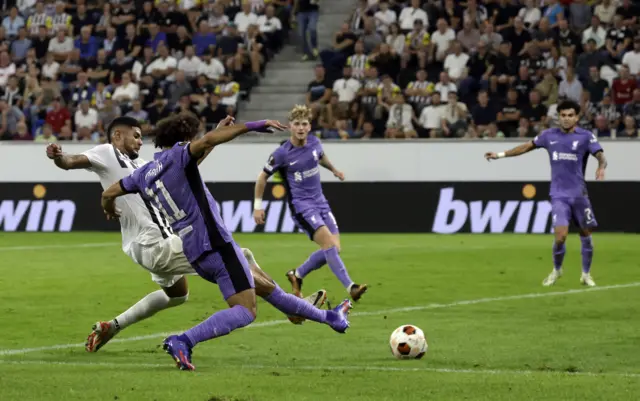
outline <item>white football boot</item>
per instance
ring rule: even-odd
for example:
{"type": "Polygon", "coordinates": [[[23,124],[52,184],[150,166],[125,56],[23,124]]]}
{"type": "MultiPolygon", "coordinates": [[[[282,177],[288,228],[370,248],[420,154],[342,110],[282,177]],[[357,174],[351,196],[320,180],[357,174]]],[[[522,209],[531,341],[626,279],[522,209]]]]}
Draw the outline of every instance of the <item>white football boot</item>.
{"type": "Polygon", "coordinates": [[[590,287],[595,287],[596,285],[595,281],[593,279],[590,274],[591,273],[584,273],[584,272],[581,274],[580,283],[583,285],[590,287]]]}
{"type": "Polygon", "coordinates": [[[562,277],[563,273],[562,269],[557,270],[554,268],[550,274],[544,279],[542,284],[547,287],[550,286],[554,285],[557,280],[561,277],[562,277]]]}

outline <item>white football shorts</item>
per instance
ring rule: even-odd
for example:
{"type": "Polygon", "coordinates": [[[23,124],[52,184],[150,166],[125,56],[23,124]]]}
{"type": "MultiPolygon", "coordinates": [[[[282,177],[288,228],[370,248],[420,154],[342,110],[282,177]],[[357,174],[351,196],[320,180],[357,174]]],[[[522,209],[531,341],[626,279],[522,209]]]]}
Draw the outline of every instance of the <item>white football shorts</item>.
{"type": "Polygon", "coordinates": [[[151,273],[153,281],[163,288],[167,288],[172,286],[185,275],[198,275],[188,261],[183,252],[183,246],[181,238],[176,235],[172,235],[154,244],[144,245],[135,242],[131,244],[128,254],[134,262],[140,265],[151,273]]]}

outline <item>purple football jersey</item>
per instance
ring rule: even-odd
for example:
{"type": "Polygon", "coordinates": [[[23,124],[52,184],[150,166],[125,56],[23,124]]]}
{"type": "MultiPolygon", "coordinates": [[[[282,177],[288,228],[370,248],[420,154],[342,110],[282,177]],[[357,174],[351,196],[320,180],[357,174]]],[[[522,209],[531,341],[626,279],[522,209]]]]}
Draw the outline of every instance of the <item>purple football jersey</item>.
{"type": "Polygon", "coordinates": [[[321,206],[328,205],[322,191],[319,161],[324,155],[321,143],[317,137],[310,135],[305,145],[301,147],[296,147],[288,140],[271,154],[263,170],[266,174],[270,175],[278,171],[280,172],[287,190],[289,199],[295,214],[321,206]]]}
{"type": "Polygon", "coordinates": [[[585,176],[586,165],[590,154],[594,155],[603,150],[595,135],[589,131],[578,127],[572,133],[565,133],[559,128],[552,128],[544,131],[534,138],[533,142],[536,147],[544,148],[548,151],[551,167],[550,198],[575,198],[587,195],[585,176]]]}
{"type": "Polygon", "coordinates": [[[138,192],[145,200],[149,200],[161,211],[176,234],[180,236],[183,242],[183,251],[188,260],[193,264],[203,253],[221,248],[233,241],[232,237],[222,219],[217,204],[204,183],[200,175],[196,158],[192,157],[189,151],[189,143],[180,143],[168,150],[159,152],[154,155],[155,160],[142,166],[120,182],[123,190],[127,192],[138,192]]]}

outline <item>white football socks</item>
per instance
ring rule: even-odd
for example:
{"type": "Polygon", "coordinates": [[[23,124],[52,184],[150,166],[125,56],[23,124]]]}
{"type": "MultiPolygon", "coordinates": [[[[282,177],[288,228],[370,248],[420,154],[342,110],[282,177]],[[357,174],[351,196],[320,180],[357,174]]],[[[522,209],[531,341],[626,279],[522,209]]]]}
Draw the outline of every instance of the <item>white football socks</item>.
{"type": "Polygon", "coordinates": [[[149,294],[111,321],[112,328],[114,326],[117,332],[135,323],[143,320],[152,316],[156,313],[162,310],[183,304],[188,298],[188,294],[183,297],[171,298],[167,296],[163,290],[158,290],[149,294]]]}

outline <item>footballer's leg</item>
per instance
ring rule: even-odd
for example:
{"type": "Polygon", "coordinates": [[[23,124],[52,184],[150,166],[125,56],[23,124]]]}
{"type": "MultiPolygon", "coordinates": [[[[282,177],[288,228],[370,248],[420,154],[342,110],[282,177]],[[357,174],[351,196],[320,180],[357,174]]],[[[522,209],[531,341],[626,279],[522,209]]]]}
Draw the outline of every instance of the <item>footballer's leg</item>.
{"type": "Polygon", "coordinates": [[[290,294],[285,293],[269,275],[261,269],[257,263],[253,254],[249,249],[243,248],[243,252],[251,267],[251,271],[255,281],[256,290],[256,294],[270,303],[277,309],[285,313],[290,321],[295,324],[301,324],[306,318],[323,323],[327,323],[326,312],[318,309],[325,303],[327,295],[325,290],[320,290],[304,299],[298,298],[290,294]]]}
{"type": "Polygon", "coordinates": [[[592,232],[597,226],[597,222],[591,205],[589,199],[585,197],[577,199],[573,206],[573,217],[580,229],[579,233],[581,241],[582,271],[580,280],[581,284],[591,287],[597,286],[590,274],[594,250],[592,238],[592,232]]]}
{"type": "Polygon", "coordinates": [[[152,274],[154,280],[160,284],[162,289],[153,292],[149,294],[125,311],[110,321],[99,321],[92,327],[92,331],[87,338],[85,348],[87,352],[96,352],[121,331],[127,327],[150,317],[162,310],[183,304],[187,301],[189,292],[186,278],[182,276],[178,276],[164,277],[152,274]]]}
{"type": "Polygon", "coordinates": [[[254,279],[251,274],[250,267],[239,246],[234,243],[230,243],[225,246],[218,248],[216,252],[208,252],[204,254],[195,262],[193,267],[199,275],[207,280],[218,284],[219,288],[228,304],[229,308],[215,313],[206,320],[181,334],[170,336],[163,341],[163,349],[172,356],[178,368],[182,370],[194,370],[195,368],[191,361],[192,349],[196,344],[215,338],[224,336],[239,328],[245,327],[254,321],[257,315],[254,279]]]}
{"type": "MultiPolygon", "coordinates": [[[[320,268],[326,264],[326,254],[323,249],[319,249],[311,254],[305,262],[295,270],[291,270],[286,273],[286,276],[292,286],[292,292],[298,297],[302,298],[302,290],[303,279],[311,272],[320,268]]],[[[312,225],[307,222],[302,214],[297,214],[293,216],[299,228],[300,227],[313,241],[313,236],[316,229],[312,225]]]]}
{"type": "Polygon", "coordinates": [[[552,218],[554,230],[553,257],[554,268],[550,274],[544,279],[543,284],[545,286],[549,286],[554,285],[558,278],[562,276],[563,272],[562,267],[566,249],[565,244],[568,233],[569,225],[569,221],[571,218],[571,208],[567,201],[561,199],[552,200],[552,218]]]}
{"type": "Polygon", "coordinates": [[[367,290],[368,286],[365,284],[357,284],[352,281],[339,254],[341,249],[340,237],[337,222],[331,210],[328,207],[320,213],[320,219],[311,217],[311,221],[318,220],[323,226],[318,227],[314,234],[314,241],[319,244],[324,251],[327,262],[334,275],[338,278],[354,301],[358,301],[367,290]]]}

